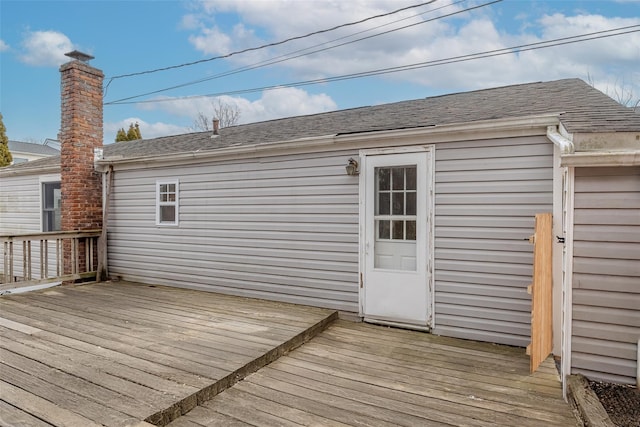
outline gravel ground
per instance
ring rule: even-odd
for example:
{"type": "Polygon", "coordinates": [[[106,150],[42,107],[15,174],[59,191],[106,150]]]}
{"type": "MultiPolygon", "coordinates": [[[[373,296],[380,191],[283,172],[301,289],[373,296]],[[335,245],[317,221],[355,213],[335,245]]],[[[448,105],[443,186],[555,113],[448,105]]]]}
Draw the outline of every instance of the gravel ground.
{"type": "Polygon", "coordinates": [[[640,390],[633,386],[590,381],[590,385],[592,389],[596,394],[607,412],[612,422],[621,427],[640,427],[640,390]]]}

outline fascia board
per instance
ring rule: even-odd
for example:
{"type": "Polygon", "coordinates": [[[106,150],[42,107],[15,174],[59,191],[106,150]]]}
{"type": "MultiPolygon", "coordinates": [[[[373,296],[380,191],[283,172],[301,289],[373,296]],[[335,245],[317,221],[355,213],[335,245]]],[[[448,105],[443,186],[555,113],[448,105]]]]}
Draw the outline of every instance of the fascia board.
{"type": "Polygon", "coordinates": [[[566,154],[561,156],[561,166],[576,167],[600,167],[633,166],[640,165],[640,150],[636,150],[632,151],[608,152],[578,152],[571,154],[566,154]]]}

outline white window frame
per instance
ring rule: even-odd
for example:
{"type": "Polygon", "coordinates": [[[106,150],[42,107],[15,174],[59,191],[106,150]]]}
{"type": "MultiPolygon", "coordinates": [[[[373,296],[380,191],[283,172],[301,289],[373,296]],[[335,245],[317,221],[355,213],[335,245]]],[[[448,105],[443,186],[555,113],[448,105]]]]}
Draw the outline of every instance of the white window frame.
{"type": "MultiPolygon", "coordinates": [[[[39,222],[40,232],[44,232],[44,221],[45,217],[44,212],[44,184],[61,183],[61,178],[60,174],[52,174],[50,175],[42,175],[38,177],[38,183],[39,209],[39,222]]],[[[62,211],[61,214],[62,217],[62,211]]]]}
{"type": "Polygon", "coordinates": [[[171,180],[156,180],[156,226],[179,226],[179,179],[173,179],[171,180]],[[161,193],[160,189],[162,185],[175,185],[175,201],[161,201],[160,198],[161,193]],[[175,210],[175,218],[173,222],[165,221],[161,221],[160,214],[162,206],[173,206],[175,210]]]}

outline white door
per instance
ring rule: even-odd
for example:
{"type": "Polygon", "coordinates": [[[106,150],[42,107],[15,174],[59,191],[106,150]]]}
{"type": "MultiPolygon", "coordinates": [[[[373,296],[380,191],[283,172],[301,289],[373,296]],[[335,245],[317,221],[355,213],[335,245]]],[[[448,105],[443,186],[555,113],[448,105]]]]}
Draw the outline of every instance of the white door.
{"type": "Polygon", "coordinates": [[[410,326],[427,327],[430,313],[430,299],[428,267],[431,255],[428,250],[431,229],[429,191],[431,173],[428,150],[413,153],[371,155],[364,158],[364,249],[363,312],[366,321],[398,324],[410,326]]]}

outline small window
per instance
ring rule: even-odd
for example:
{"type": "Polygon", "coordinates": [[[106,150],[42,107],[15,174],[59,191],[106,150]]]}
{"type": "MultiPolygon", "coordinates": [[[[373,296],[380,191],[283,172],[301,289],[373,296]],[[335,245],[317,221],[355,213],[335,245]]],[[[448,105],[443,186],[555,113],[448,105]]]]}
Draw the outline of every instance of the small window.
{"type": "Polygon", "coordinates": [[[43,232],[61,231],[61,186],[60,182],[46,182],[42,184],[42,216],[43,220],[42,227],[43,232]]]}
{"type": "Polygon", "coordinates": [[[179,213],[178,208],[178,181],[158,181],[156,184],[156,225],[178,225],[178,217],[179,213]]]}

